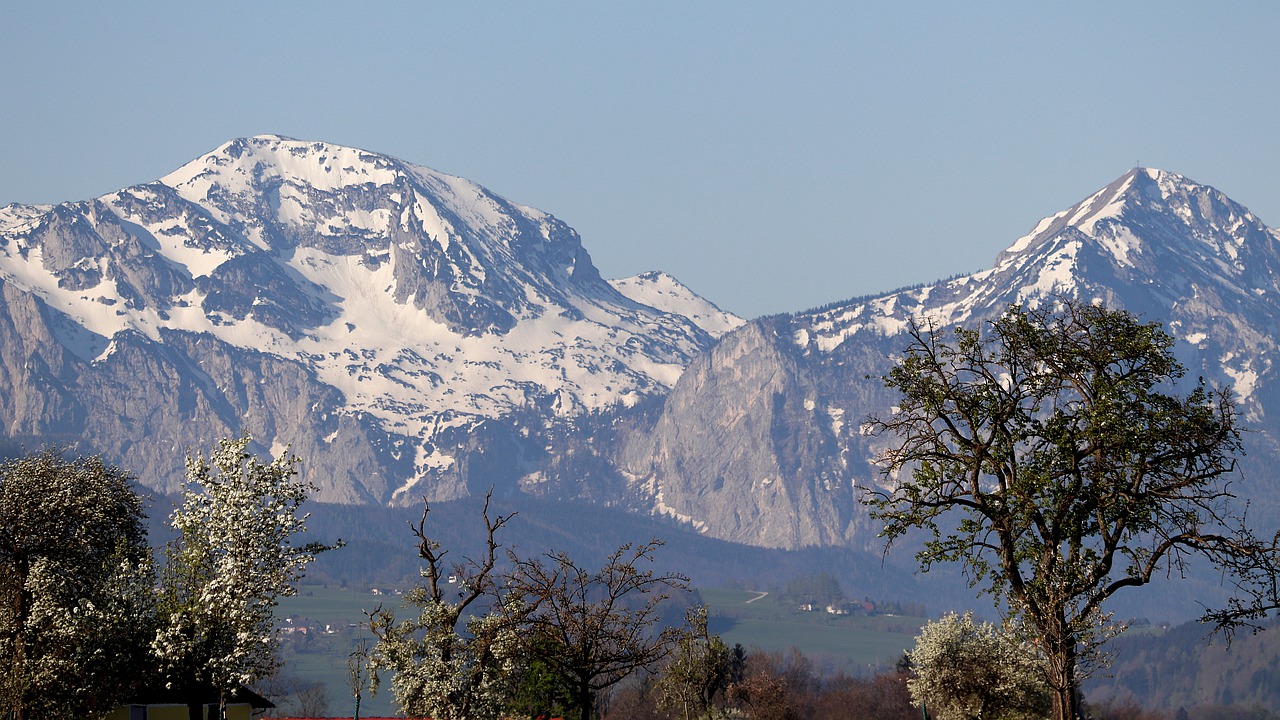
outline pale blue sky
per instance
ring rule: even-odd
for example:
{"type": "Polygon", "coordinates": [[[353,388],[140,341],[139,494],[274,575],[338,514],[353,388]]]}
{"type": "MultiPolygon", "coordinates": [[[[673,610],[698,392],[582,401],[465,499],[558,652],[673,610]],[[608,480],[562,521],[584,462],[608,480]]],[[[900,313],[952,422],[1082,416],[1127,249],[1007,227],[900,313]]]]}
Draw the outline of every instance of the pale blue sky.
{"type": "Polygon", "coordinates": [[[1122,3],[712,2],[418,2],[2,3],[0,11],[0,203],[78,200],[155,179],[232,137],[271,133],[357,146],[467,177],[515,201],[547,210],[577,228],[596,263],[608,278],[662,268],[726,309],[749,316],[794,310],[982,268],[1042,217],[1069,206],[1140,162],[1214,185],[1280,228],[1280,3],[1136,2],[1122,3]]]}

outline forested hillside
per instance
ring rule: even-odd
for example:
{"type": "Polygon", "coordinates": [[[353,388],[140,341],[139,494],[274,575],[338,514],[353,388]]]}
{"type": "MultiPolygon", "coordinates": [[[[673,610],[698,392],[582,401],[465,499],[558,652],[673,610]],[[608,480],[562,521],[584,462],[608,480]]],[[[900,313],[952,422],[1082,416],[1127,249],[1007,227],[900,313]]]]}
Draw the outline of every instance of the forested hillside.
{"type": "Polygon", "coordinates": [[[1271,622],[1270,629],[1256,634],[1246,632],[1236,635],[1229,644],[1220,636],[1208,637],[1209,627],[1195,622],[1174,627],[1164,632],[1148,627],[1137,627],[1116,640],[1110,649],[1116,659],[1106,677],[1095,678],[1089,685],[1093,697],[1131,698],[1144,707],[1174,710],[1202,705],[1280,707],[1280,675],[1275,671],[1280,661],[1280,623],[1271,622]]]}

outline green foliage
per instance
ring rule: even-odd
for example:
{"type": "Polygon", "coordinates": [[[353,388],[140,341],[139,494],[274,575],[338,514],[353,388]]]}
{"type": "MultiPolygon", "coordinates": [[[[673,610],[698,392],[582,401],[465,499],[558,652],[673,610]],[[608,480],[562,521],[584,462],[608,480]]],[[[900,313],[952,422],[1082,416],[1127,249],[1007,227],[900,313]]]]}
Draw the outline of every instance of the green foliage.
{"type": "Polygon", "coordinates": [[[1118,591],[1146,584],[1157,572],[1178,572],[1189,553],[1207,556],[1235,579],[1243,598],[1212,617],[1228,626],[1276,605],[1276,543],[1260,543],[1230,511],[1230,494],[1222,478],[1233,471],[1240,447],[1230,395],[1198,385],[1186,396],[1174,394],[1170,385],[1185,373],[1171,352],[1173,339],[1155,323],[1143,323],[1129,313],[1063,299],[1056,310],[1013,307],[984,330],[957,329],[952,337],[913,325],[902,358],[884,381],[901,396],[894,414],[870,421],[871,432],[895,438],[882,460],[893,489],[870,492],[866,498],[890,543],[917,527],[931,534],[917,558],[925,569],[938,562],[961,562],[976,583],[997,597],[1044,645],[1046,674],[1055,692],[1054,717],[1074,716],[1079,667],[1116,630],[1102,604],[1118,591]]]}
{"type": "Polygon", "coordinates": [[[938,720],[1031,720],[1044,717],[1049,712],[1050,694],[1040,669],[1041,662],[1031,646],[990,623],[976,623],[970,612],[962,616],[951,613],[923,627],[914,649],[908,654],[914,675],[906,682],[915,706],[924,708],[938,720]]]}
{"type": "Polygon", "coordinates": [[[732,669],[732,653],[718,635],[711,634],[708,628],[708,610],[704,604],[687,609],[685,626],[675,641],[673,652],[659,678],[658,687],[661,694],[659,705],[671,712],[676,712],[685,720],[704,718],[711,720],[715,717],[715,700],[727,689],[732,669]]]}
{"type": "Polygon", "coordinates": [[[547,660],[560,652],[555,638],[534,627],[522,629],[521,651],[523,658],[511,676],[510,696],[508,700],[507,709],[512,716],[534,718],[566,717],[574,706],[574,687],[572,679],[566,676],[556,664],[547,660]]]}
{"type": "Polygon", "coordinates": [[[132,489],[133,476],[94,457],[69,459],[50,449],[4,462],[0,467],[0,664],[0,708],[14,718],[76,717],[106,712],[136,683],[145,664],[146,638],[151,611],[151,564],[146,543],[141,499],[132,489]]]}

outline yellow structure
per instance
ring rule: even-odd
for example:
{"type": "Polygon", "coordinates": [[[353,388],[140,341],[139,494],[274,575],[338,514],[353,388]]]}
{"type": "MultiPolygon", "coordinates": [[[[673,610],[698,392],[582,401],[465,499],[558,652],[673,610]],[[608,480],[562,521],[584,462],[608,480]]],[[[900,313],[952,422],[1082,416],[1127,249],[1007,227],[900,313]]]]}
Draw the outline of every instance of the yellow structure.
{"type": "MultiPolygon", "coordinates": [[[[182,690],[159,688],[137,693],[132,702],[120,706],[107,716],[107,720],[192,720],[191,707],[195,706],[201,709],[199,716],[201,720],[214,720],[218,715],[220,693],[208,685],[192,689],[182,690]]],[[[251,720],[255,709],[275,708],[274,704],[245,687],[239,687],[231,693],[226,706],[226,720],[251,720]]]]}
{"type": "MultiPolygon", "coordinates": [[[[155,703],[157,704],[135,704],[119,707],[107,716],[107,720],[190,720],[189,705],[183,704],[155,703]]],[[[227,703],[226,720],[251,720],[253,706],[247,702],[227,703]]],[[[204,705],[202,718],[207,719],[217,718],[218,703],[204,705]]]]}

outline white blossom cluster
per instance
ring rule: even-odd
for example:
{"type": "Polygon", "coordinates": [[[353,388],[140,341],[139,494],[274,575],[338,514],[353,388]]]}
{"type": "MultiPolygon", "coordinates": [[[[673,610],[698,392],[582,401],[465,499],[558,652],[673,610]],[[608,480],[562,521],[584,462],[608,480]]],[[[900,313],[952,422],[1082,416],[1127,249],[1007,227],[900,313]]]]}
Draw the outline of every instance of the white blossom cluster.
{"type": "Polygon", "coordinates": [[[0,463],[0,714],[15,717],[80,717],[118,701],[137,674],[153,606],[151,557],[146,545],[141,500],[132,489],[133,476],[94,457],[66,458],[55,447],[0,463]]]}
{"type": "Polygon", "coordinates": [[[182,506],[171,515],[171,525],[179,533],[163,577],[163,616],[153,646],[171,684],[200,678],[222,689],[252,683],[275,670],[278,639],[272,616],[278,597],[294,595],[306,565],[314,559],[317,547],[293,545],[292,539],[305,529],[306,515],[298,513],[310,486],[294,480],[298,459],[286,452],[266,465],[246,451],[251,438],[223,439],[208,461],[202,455],[188,456],[182,506]]]}
{"type": "Polygon", "coordinates": [[[518,657],[519,639],[509,617],[499,612],[469,617],[465,622],[466,632],[461,634],[456,627],[459,617],[458,609],[448,603],[421,597],[421,610],[417,619],[403,621],[386,632],[376,648],[375,659],[381,669],[394,671],[391,688],[401,709],[411,715],[431,717],[440,720],[484,720],[501,717],[509,691],[508,680],[515,670],[518,657]]]}
{"type": "Polygon", "coordinates": [[[926,708],[930,716],[942,720],[1027,720],[1048,715],[1049,693],[1041,664],[1033,647],[1019,641],[1014,633],[987,622],[975,622],[972,613],[961,615],[950,613],[923,627],[915,648],[908,653],[914,672],[907,684],[915,705],[926,708]]]}

